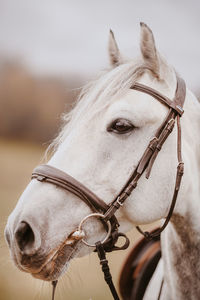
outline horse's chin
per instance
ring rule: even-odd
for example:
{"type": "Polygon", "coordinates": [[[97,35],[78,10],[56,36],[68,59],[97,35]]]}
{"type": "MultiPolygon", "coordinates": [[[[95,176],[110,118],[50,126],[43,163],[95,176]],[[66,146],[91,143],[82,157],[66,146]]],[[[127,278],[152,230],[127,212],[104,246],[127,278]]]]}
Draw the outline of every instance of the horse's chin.
{"type": "Polygon", "coordinates": [[[46,281],[53,281],[58,280],[58,279],[62,274],[66,272],[69,265],[69,262],[67,262],[61,267],[52,267],[52,266],[51,262],[44,267],[42,269],[39,273],[32,273],[31,275],[35,278],[46,281]]]}
{"type": "Polygon", "coordinates": [[[80,242],[78,241],[71,245],[62,245],[58,248],[52,251],[44,259],[44,255],[40,255],[28,256],[24,256],[22,255],[20,259],[15,256],[14,261],[18,268],[21,270],[31,274],[34,277],[46,281],[52,281],[56,280],[65,273],[68,267],[70,262],[77,254],[80,242]]]}
{"type": "Polygon", "coordinates": [[[53,281],[58,279],[64,273],[65,273],[68,267],[71,260],[75,257],[77,252],[78,252],[78,246],[79,242],[78,242],[71,246],[66,245],[57,251],[56,252],[50,260],[45,264],[44,265],[40,271],[36,273],[32,273],[32,276],[39,279],[47,281],[53,281]]]}

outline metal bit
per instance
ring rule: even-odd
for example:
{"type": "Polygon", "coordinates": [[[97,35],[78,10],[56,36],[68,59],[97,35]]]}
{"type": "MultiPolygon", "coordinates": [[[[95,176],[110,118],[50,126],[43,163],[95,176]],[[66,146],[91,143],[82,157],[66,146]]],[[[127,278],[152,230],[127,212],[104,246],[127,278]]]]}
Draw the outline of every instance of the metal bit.
{"type": "Polygon", "coordinates": [[[85,234],[83,230],[79,231],[81,230],[76,230],[78,231],[73,232],[66,241],[65,244],[68,245],[72,245],[73,243],[82,239],[85,237],[85,234]]]}

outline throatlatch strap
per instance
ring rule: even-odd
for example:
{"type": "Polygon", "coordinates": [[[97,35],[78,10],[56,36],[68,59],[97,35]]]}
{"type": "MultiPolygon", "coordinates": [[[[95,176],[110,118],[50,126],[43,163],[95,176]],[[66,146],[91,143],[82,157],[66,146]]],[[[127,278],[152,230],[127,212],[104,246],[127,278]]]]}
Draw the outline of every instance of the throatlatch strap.
{"type": "Polygon", "coordinates": [[[176,202],[183,174],[184,174],[184,164],[182,160],[181,141],[181,134],[180,117],[179,115],[175,116],[177,117],[176,122],[177,120],[177,155],[178,163],[176,175],[176,179],[175,184],[174,191],[170,207],[168,214],[163,225],[155,232],[151,234],[152,233],[142,231],[140,227],[136,225],[136,229],[147,239],[152,239],[160,234],[166,227],[169,222],[173,212],[176,202]]]}

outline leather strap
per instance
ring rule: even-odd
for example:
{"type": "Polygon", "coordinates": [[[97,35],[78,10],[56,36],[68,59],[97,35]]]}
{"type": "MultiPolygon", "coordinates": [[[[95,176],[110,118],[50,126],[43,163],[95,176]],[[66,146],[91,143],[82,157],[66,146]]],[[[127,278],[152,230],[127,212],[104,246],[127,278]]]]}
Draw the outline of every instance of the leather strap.
{"type": "MultiPolygon", "coordinates": [[[[176,111],[181,117],[183,113],[184,112],[182,108],[179,104],[180,104],[180,101],[176,102],[172,101],[167,97],[163,95],[155,90],[145,85],[139,83],[135,83],[133,87],[132,85],[132,89],[134,89],[145,93],[150,95],[156,99],[161,103],[168,107],[174,109],[172,110],[176,111]]],[[[181,95],[181,92],[180,93],[181,95]]]]}
{"type": "MultiPolygon", "coordinates": [[[[41,182],[45,182],[53,184],[70,192],[77,196],[89,206],[93,212],[97,212],[104,213],[109,209],[109,206],[101,199],[95,194],[77,180],[75,179],[71,176],[64,172],[52,166],[48,165],[41,165],[37,167],[33,170],[33,171],[31,179],[36,179],[41,182]]],[[[118,230],[116,229],[120,226],[115,216],[114,215],[110,218],[110,222],[112,227],[112,232],[118,230]]],[[[105,223],[104,221],[104,225],[106,225],[105,223]]]]}
{"type": "Polygon", "coordinates": [[[104,213],[108,209],[108,205],[96,195],[86,187],[77,180],[73,178],[73,177],[62,171],[50,165],[40,165],[34,169],[32,175],[32,179],[36,178],[39,181],[43,182],[47,182],[58,186],[68,191],[69,191],[78,197],[82,200],[95,212],[99,212],[99,211],[104,213]]]}
{"type": "Polygon", "coordinates": [[[114,299],[115,300],[120,300],[117,292],[114,285],[112,280],[112,276],[110,272],[110,269],[108,264],[108,260],[106,259],[106,255],[105,250],[103,244],[100,243],[102,242],[97,242],[96,244],[96,248],[98,256],[100,261],[100,265],[102,266],[102,271],[104,274],[104,278],[109,287],[111,292],[114,299]]]}

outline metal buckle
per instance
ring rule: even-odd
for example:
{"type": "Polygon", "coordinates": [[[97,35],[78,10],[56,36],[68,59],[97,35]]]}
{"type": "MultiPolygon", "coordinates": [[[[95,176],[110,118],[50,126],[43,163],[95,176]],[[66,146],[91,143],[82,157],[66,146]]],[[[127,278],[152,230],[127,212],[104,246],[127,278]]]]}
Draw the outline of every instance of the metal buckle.
{"type": "MultiPolygon", "coordinates": [[[[88,219],[92,217],[96,217],[99,218],[104,219],[104,215],[100,213],[94,213],[89,215],[84,218],[83,219],[80,223],[78,229],[80,232],[83,231],[82,227],[84,222],[88,219]]],[[[101,244],[103,244],[107,241],[110,236],[111,232],[111,225],[109,219],[106,223],[108,227],[108,230],[106,235],[101,242],[101,244]]],[[[96,247],[96,244],[91,244],[84,240],[84,239],[80,240],[86,245],[89,247],[96,247]]]]}
{"type": "Polygon", "coordinates": [[[183,108],[181,106],[177,105],[176,104],[176,108],[180,115],[181,115],[181,117],[184,112],[183,108]]]}
{"type": "Polygon", "coordinates": [[[149,148],[153,151],[155,150],[158,142],[158,138],[157,137],[153,137],[150,141],[148,147],[149,148]]]}
{"type": "Polygon", "coordinates": [[[116,201],[121,207],[122,207],[124,203],[120,202],[120,197],[119,195],[116,201]]]}
{"type": "Polygon", "coordinates": [[[38,175],[36,178],[37,180],[42,182],[43,181],[44,181],[46,177],[42,175],[38,175]]]}

